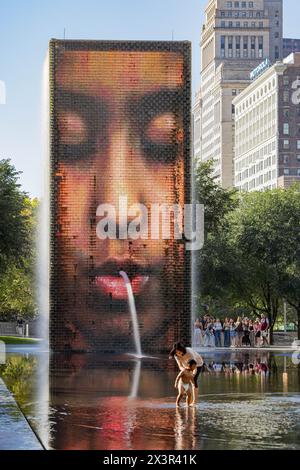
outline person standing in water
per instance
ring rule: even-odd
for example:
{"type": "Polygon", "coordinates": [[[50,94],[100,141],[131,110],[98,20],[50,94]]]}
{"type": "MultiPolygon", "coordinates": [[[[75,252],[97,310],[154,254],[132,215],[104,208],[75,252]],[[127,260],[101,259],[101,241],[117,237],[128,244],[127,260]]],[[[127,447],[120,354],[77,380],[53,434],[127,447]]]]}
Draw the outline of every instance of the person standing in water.
{"type": "Polygon", "coordinates": [[[175,382],[175,388],[178,389],[178,394],[176,402],[176,407],[179,407],[181,399],[186,395],[186,402],[187,406],[192,406],[194,403],[194,371],[197,367],[196,361],[192,359],[188,362],[188,367],[179,372],[175,382]]]}
{"type": "MultiPolygon", "coordinates": [[[[199,354],[191,348],[185,346],[179,342],[174,344],[173,348],[170,353],[169,358],[175,358],[176,361],[180,370],[183,371],[189,368],[189,363],[192,359],[196,362],[196,366],[193,371],[194,380],[194,384],[195,391],[198,390],[198,379],[203,367],[204,362],[200,354],[199,354]]],[[[194,401],[196,398],[196,393],[194,393],[194,401]]]]}

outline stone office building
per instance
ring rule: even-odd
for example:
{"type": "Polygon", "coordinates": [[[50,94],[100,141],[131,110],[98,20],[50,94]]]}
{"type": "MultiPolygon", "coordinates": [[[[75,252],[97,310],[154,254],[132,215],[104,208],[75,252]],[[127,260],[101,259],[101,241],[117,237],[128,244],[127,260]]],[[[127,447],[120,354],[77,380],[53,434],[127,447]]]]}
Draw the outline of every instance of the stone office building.
{"type": "Polygon", "coordinates": [[[242,191],[266,190],[281,187],[287,188],[292,182],[300,181],[300,53],[295,53],[272,66],[255,78],[249,87],[242,92],[233,102],[235,109],[235,155],[234,159],[235,171],[235,186],[242,191]]]}
{"type": "Polygon", "coordinates": [[[201,42],[201,83],[200,92],[195,103],[196,119],[194,126],[196,135],[200,134],[200,143],[197,138],[197,148],[194,153],[201,161],[214,160],[214,174],[220,184],[224,187],[230,187],[234,185],[234,170],[233,166],[234,144],[234,109],[232,105],[233,99],[250,84],[249,72],[259,65],[267,57],[272,63],[282,58],[282,0],[231,1],[221,0],[209,0],[205,10],[206,19],[202,29],[201,42]]]}

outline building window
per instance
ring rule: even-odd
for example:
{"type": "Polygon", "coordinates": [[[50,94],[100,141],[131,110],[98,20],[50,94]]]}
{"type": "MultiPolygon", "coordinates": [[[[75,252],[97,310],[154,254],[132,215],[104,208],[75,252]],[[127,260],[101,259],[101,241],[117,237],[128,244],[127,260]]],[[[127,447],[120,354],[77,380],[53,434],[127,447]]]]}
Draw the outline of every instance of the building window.
{"type": "Polygon", "coordinates": [[[240,43],[241,39],[240,36],[236,36],[236,57],[239,58],[240,58],[240,43]]]}
{"type": "Polygon", "coordinates": [[[290,174],[290,170],[286,168],[284,170],[284,175],[287,176],[290,174]]]}
{"type": "Polygon", "coordinates": [[[284,109],[283,114],[285,119],[289,119],[289,109],[284,109]]]}
{"type": "Polygon", "coordinates": [[[224,28],[225,28],[226,24],[226,22],[225,21],[221,21],[221,27],[224,28]]]}
{"type": "Polygon", "coordinates": [[[233,22],[231,21],[230,20],[228,24],[229,28],[232,28],[233,26],[233,22]]]}
{"type": "Polygon", "coordinates": [[[237,1],[234,2],[234,7],[237,8],[239,8],[240,7],[240,3],[237,1]]]}
{"type": "Polygon", "coordinates": [[[300,176],[300,168],[298,168],[297,171],[297,176],[300,176]]]}
{"type": "Polygon", "coordinates": [[[243,26],[245,27],[243,28],[248,28],[249,26],[248,22],[244,22],[243,26]]]}
{"type": "Polygon", "coordinates": [[[259,36],[258,40],[259,58],[262,58],[263,56],[263,36],[259,36]]]}
{"type": "Polygon", "coordinates": [[[256,40],[255,36],[251,36],[251,58],[255,58],[255,54],[256,40]]]}
{"type": "Polygon", "coordinates": [[[236,27],[239,28],[240,28],[240,22],[236,22],[236,27]]]}
{"type": "Polygon", "coordinates": [[[279,47],[277,46],[275,46],[275,59],[279,59],[279,47]]]}
{"type": "Polygon", "coordinates": [[[250,1],[252,2],[249,2],[249,8],[253,8],[254,6],[254,2],[250,1]]]}
{"type": "Polygon", "coordinates": [[[285,139],[283,142],[283,148],[285,149],[289,149],[289,140],[285,139]]]}
{"type": "Polygon", "coordinates": [[[225,11],[221,11],[221,17],[225,17],[225,11]]]}
{"type": "Polygon", "coordinates": [[[228,1],[227,4],[227,8],[232,8],[232,1],[228,1]]]}
{"type": "Polygon", "coordinates": [[[288,103],[290,98],[289,93],[288,89],[287,91],[286,89],[283,94],[283,101],[286,103],[288,103]]]}
{"type": "Polygon", "coordinates": [[[228,55],[231,59],[233,56],[233,36],[228,36],[228,55]]]}
{"type": "Polygon", "coordinates": [[[263,28],[264,24],[263,26],[263,22],[259,22],[259,28],[263,28]]]}
{"type": "Polygon", "coordinates": [[[300,140],[297,140],[297,149],[300,150],[300,140]]]}
{"type": "Polygon", "coordinates": [[[247,6],[246,2],[244,1],[242,1],[242,5],[241,3],[242,8],[246,8],[247,6]]]}
{"type": "Polygon", "coordinates": [[[283,163],[286,165],[290,164],[289,163],[289,155],[284,155],[283,158],[283,163]]]}
{"type": "Polygon", "coordinates": [[[297,155],[297,161],[300,162],[300,155],[297,155]]]}
{"type": "Polygon", "coordinates": [[[289,135],[289,123],[284,123],[283,126],[283,134],[285,135],[289,135]]]}
{"type": "Polygon", "coordinates": [[[275,37],[276,39],[279,38],[279,33],[277,32],[275,32],[275,37]]]}
{"type": "Polygon", "coordinates": [[[225,56],[225,36],[221,36],[221,57],[224,58],[225,56]]]}
{"type": "Polygon", "coordinates": [[[243,39],[243,57],[246,58],[248,57],[248,36],[244,36],[243,39]]]}

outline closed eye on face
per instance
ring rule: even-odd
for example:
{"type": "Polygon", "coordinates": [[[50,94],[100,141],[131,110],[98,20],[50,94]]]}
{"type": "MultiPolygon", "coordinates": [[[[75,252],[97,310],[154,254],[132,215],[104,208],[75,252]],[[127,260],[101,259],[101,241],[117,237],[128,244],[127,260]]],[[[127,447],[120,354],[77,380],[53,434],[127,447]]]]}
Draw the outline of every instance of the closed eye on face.
{"type": "MultiPolygon", "coordinates": [[[[170,163],[175,161],[178,154],[179,147],[183,141],[182,106],[182,93],[180,88],[172,90],[165,90],[145,95],[141,99],[131,98],[125,106],[126,111],[123,118],[127,120],[130,130],[130,139],[133,145],[138,144],[142,149],[144,157],[148,163],[170,163]]],[[[104,100],[80,94],[58,90],[57,97],[59,107],[58,118],[56,123],[59,134],[59,153],[61,158],[67,161],[91,158],[100,146],[104,147],[108,145],[109,139],[109,120],[114,118],[110,116],[108,104],[104,100]]]]}
{"type": "Polygon", "coordinates": [[[96,145],[99,138],[105,139],[108,127],[108,109],[104,101],[90,96],[69,92],[59,89],[56,94],[56,98],[58,105],[58,115],[56,125],[59,137],[59,154],[61,159],[66,161],[79,160],[91,157],[96,152],[96,145]]]}
{"type": "Polygon", "coordinates": [[[139,116],[138,127],[144,155],[149,163],[171,163],[175,161],[178,155],[179,147],[183,141],[183,126],[182,119],[183,97],[181,88],[170,90],[165,89],[151,94],[146,95],[136,103],[133,104],[134,110],[132,114],[139,116]]]}

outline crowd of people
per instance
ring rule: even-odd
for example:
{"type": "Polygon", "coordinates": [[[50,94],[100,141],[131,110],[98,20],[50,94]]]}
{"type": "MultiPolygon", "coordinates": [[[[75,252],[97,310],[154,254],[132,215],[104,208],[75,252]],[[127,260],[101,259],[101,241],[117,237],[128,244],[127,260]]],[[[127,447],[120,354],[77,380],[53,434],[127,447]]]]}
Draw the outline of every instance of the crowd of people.
{"type": "Polygon", "coordinates": [[[229,375],[241,374],[246,375],[262,375],[267,376],[269,372],[269,368],[267,362],[257,358],[255,360],[246,362],[241,362],[237,361],[233,362],[226,362],[218,363],[214,361],[211,362],[204,367],[203,372],[224,373],[222,374],[229,375]]]}
{"type": "Polygon", "coordinates": [[[269,345],[269,332],[270,328],[268,318],[264,315],[257,317],[254,321],[246,317],[243,318],[239,317],[235,320],[231,318],[225,318],[224,322],[218,318],[216,319],[206,314],[203,318],[198,318],[194,324],[194,333],[193,344],[195,348],[200,348],[204,347],[211,348],[217,348],[221,347],[230,348],[255,347],[263,347],[269,345]]]}

